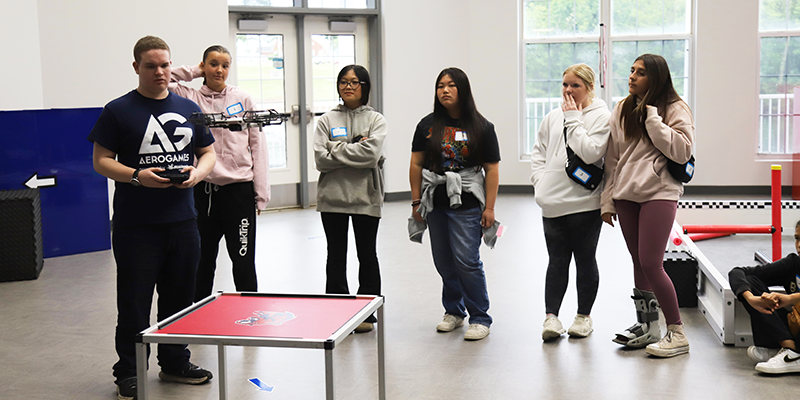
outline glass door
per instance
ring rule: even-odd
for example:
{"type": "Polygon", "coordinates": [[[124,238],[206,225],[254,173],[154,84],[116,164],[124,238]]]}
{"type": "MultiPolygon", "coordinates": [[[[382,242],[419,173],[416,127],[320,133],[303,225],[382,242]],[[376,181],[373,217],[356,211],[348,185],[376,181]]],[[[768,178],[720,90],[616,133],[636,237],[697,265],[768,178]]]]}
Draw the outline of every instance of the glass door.
{"type": "Polygon", "coordinates": [[[267,30],[257,32],[240,31],[237,27],[237,17],[232,14],[230,19],[231,33],[235,45],[234,54],[235,59],[231,82],[252,95],[258,108],[263,110],[274,109],[280,113],[294,113],[295,118],[291,118],[283,124],[264,127],[263,131],[268,141],[270,161],[270,180],[273,195],[269,207],[273,208],[313,204],[316,195],[315,186],[318,174],[314,166],[312,145],[315,125],[315,117],[329,111],[340,102],[336,88],[336,77],[343,66],[359,63],[369,69],[368,62],[367,24],[365,19],[355,18],[355,29],[351,32],[331,32],[330,19],[326,17],[275,15],[267,19],[267,30]],[[299,111],[305,109],[308,123],[303,128],[299,123],[299,111]],[[298,26],[302,26],[302,47],[298,42],[298,26]],[[305,97],[306,104],[300,105],[300,97],[305,97]],[[300,87],[305,87],[304,96],[300,96],[300,87]]]}

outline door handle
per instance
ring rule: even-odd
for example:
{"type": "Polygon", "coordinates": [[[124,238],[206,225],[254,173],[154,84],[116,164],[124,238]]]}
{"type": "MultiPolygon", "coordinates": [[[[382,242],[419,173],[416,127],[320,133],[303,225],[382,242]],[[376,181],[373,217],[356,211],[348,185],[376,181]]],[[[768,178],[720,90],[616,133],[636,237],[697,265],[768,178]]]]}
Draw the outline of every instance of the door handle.
{"type": "MultiPolygon", "coordinates": [[[[299,105],[292,105],[292,110],[290,115],[292,123],[296,125],[300,124],[300,118],[299,105]]],[[[313,117],[325,114],[321,112],[319,113],[313,113],[310,107],[306,105],[306,117],[309,123],[312,121],[313,117]]]]}

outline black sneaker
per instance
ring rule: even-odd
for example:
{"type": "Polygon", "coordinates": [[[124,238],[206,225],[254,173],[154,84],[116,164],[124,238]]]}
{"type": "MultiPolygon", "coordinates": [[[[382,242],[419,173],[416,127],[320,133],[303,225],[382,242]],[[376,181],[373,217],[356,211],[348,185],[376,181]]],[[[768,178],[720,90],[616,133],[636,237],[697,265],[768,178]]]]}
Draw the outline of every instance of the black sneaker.
{"type": "Polygon", "coordinates": [[[137,396],[137,377],[130,377],[122,380],[117,384],[118,400],[136,400],[137,396]]]}
{"type": "Polygon", "coordinates": [[[162,370],[159,374],[159,378],[164,381],[175,382],[196,385],[205,383],[209,381],[213,378],[213,374],[209,371],[201,368],[191,363],[189,363],[179,371],[168,371],[162,370]]]}

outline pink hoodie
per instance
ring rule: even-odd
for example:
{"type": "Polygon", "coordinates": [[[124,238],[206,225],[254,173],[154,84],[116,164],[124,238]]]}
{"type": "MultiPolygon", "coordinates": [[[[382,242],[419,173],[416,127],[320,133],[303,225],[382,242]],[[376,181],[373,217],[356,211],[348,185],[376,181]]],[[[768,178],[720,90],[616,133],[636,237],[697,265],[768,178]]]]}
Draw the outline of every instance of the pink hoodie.
{"type": "MultiPolygon", "coordinates": [[[[268,151],[265,136],[258,127],[254,127],[241,131],[231,131],[225,128],[212,128],[211,131],[215,139],[213,146],[218,160],[212,171],[204,180],[217,185],[225,185],[233,183],[253,181],[256,195],[255,202],[259,210],[265,209],[270,199],[270,188],[268,180],[268,151]]],[[[172,69],[172,81],[169,85],[169,91],[196,102],[205,113],[223,113],[230,116],[229,107],[239,104],[243,107],[230,108],[231,112],[238,113],[237,109],[243,111],[255,110],[255,104],[250,95],[236,87],[228,85],[219,93],[204,85],[198,90],[179,84],[178,81],[191,81],[202,76],[201,69],[197,66],[180,66],[172,69]]]]}
{"type": "Polygon", "coordinates": [[[625,99],[616,105],[609,119],[610,136],[605,157],[605,186],[601,196],[601,213],[616,213],[614,200],[626,200],[639,203],[655,200],[666,200],[677,201],[683,193],[683,184],[672,177],[667,169],[667,156],[674,161],[684,164],[691,158],[694,139],[693,117],[687,105],[681,101],[674,102],[666,108],[666,117],[663,121],[654,106],[647,106],[647,115],[645,125],[650,141],[643,138],[636,141],[626,141],[620,121],[621,106],[625,99]]]}

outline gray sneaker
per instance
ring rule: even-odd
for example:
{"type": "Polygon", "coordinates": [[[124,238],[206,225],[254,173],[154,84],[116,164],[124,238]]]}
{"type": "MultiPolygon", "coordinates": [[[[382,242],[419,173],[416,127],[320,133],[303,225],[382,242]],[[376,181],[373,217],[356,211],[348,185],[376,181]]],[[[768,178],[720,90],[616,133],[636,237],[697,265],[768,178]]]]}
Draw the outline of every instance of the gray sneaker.
{"type": "Polygon", "coordinates": [[[665,358],[685,354],[689,352],[689,344],[685,334],[683,325],[668,325],[666,334],[661,340],[656,343],[649,344],[646,348],[646,353],[653,356],[665,358]]]}
{"type": "Polygon", "coordinates": [[[565,332],[562,325],[560,321],[556,316],[552,315],[548,315],[545,320],[543,324],[542,339],[545,341],[558,337],[565,332]]]}
{"type": "Polygon", "coordinates": [[[464,319],[450,314],[445,314],[442,321],[436,326],[437,331],[442,332],[450,332],[464,325],[464,319]]]}
{"type": "Polygon", "coordinates": [[[755,346],[750,346],[747,350],[747,354],[753,361],[760,362],[764,362],[775,356],[781,349],[774,349],[765,347],[755,346]]]}
{"type": "Polygon", "coordinates": [[[587,315],[577,314],[572,325],[568,330],[569,337],[586,338],[593,330],[593,323],[591,317],[587,315]]]}
{"type": "Polygon", "coordinates": [[[490,327],[480,324],[470,324],[464,336],[464,339],[472,341],[479,340],[483,339],[489,335],[490,331],[490,327]]]}

